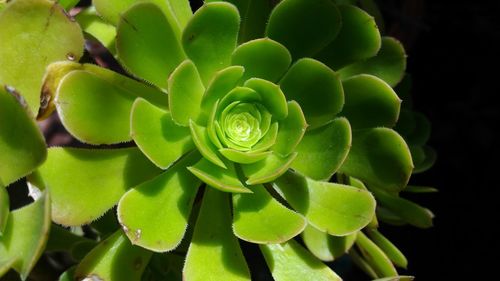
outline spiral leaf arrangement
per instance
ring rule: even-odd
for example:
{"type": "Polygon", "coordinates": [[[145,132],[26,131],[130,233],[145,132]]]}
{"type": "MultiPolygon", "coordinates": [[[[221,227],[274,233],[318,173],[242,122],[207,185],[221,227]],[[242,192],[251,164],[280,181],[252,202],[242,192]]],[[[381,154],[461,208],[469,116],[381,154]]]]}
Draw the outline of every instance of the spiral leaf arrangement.
{"type": "Polygon", "coordinates": [[[426,146],[430,128],[427,120],[408,106],[401,110],[401,98],[409,93],[406,80],[396,90],[392,89],[403,79],[406,61],[404,50],[395,38],[381,36],[374,18],[357,6],[328,0],[238,1],[208,1],[193,14],[187,0],[117,1],[96,0],[73,18],[67,13],[78,1],[14,0],[0,6],[0,44],[0,148],[0,276],[13,269],[26,279],[43,253],[66,251],[77,264],[62,275],[59,280],[248,280],[252,277],[239,240],[257,244],[275,280],[340,280],[339,276],[321,261],[332,261],[348,253],[352,261],[373,278],[393,277],[402,280],[412,277],[399,276],[395,266],[406,267],[407,260],[398,248],[377,230],[379,222],[430,227],[433,213],[399,195],[401,191],[427,192],[435,189],[407,185],[416,164],[418,173],[431,167],[436,154],[426,146]],[[55,147],[47,148],[35,121],[49,117],[55,111],[69,134],[90,148],[55,147]],[[84,39],[104,45],[126,71],[120,72],[82,61],[84,39]],[[33,203],[11,212],[6,186],[26,176],[33,203]]]}

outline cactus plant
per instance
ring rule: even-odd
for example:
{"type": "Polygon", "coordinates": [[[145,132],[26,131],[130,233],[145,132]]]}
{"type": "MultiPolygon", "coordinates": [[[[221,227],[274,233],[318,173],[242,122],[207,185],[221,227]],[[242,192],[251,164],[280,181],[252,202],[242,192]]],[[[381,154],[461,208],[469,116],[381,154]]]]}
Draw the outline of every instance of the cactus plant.
{"type": "Polygon", "coordinates": [[[430,211],[399,196],[402,191],[426,191],[430,189],[407,186],[417,158],[419,172],[431,167],[434,154],[424,145],[428,137],[427,121],[409,108],[401,111],[401,99],[407,90],[393,89],[403,79],[406,63],[404,49],[395,38],[381,36],[373,17],[357,6],[329,0],[237,1],[208,1],[193,13],[187,0],[115,1],[96,0],[73,18],[68,12],[78,1],[12,0],[0,8],[0,40],[0,148],[0,276],[12,268],[25,280],[43,252],[66,251],[73,262],[59,261],[67,270],[59,280],[249,280],[252,276],[240,244],[244,241],[259,247],[274,280],[340,280],[339,275],[321,261],[332,261],[346,254],[372,278],[412,278],[398,275],[395,266],[406,267],[407,260],[398,248],[377,230],[378,221],[427,227],[433,222],[430,211]],[[56,112],[67,131],[87,147],[47,147],[34,119],[43,120],[56,112]],[[83,59],[84,36],[87,42],[100,42],[123,68],[123,72],[94,64],[89,56],[83,59]],[[34,202],[10,213],[6,186],[25,176],[34,202]]]}

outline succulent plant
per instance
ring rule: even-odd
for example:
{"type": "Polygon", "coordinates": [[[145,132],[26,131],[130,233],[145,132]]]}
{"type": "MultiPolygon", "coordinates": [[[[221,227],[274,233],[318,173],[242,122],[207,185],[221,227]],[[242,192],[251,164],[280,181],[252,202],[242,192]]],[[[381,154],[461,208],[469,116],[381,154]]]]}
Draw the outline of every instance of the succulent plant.
{"type": "MultiPolygon", "coordinates": [[[[76,265],[63,274],[59,280],[250,280],[251,275],[239,240],[258,245],[275,280],[340,280],[339,276],[321,261],[333,261],[346,253],[372,278],[398,277],[396,266],[407,267],[404,255],[377,230],[378,221],[427,227],[431,225],[432,212],[398,196],[406,187],[414,167],[412,157],[416,157],[421,171],[432,166],[432,152],[424,146],[429,134],[424,120],[408,109],[403,113],[409,118],[399,120],[401,100],[393,89],[403,78],[407,58],[400,43],[392,37],[382,37],[372,16],[356,6],[328,0],[238,1],[208,1],[193,14],[187,0],[119,1],[93,0],[93,5],[79,12],[74,18],[67,13],[78,1],[14,0],[0,6],[0,34],[0,134],[0,277],[12,267],[25,280],[43,252],[67,251],[76,265]],[[55,110],[67,131],[87,148],[55,147],[47,148],[35,121],[48,118],[55,110]],[[88,44],[98,41],[118,60],[124,72],[89,63],[83,58],[84,34],[88,44]],[[6,187],[26,175],[33,203],[10,213],[6,187]],[[393,126],[413,145],[408,146],[393,126]]],[[[408,191],[430,191],[426,188],[409,187],[408,191]]]]}

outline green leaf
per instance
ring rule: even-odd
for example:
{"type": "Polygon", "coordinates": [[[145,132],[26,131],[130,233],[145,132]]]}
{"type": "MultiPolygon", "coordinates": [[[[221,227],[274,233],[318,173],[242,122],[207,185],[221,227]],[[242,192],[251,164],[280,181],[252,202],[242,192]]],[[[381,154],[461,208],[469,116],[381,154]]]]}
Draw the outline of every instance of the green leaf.
{"type": "Polygon", "coordinates": [[[341,117],[334,120],[321,127],[307,131],[296,149],[298,155],[291,167],[300,173],[316,180],[328,180],[339,168],[345,160],[349,152],[351,145],[351,128],[349,122],[346,118],[341,117]]]}
{"type": "Polygon", "coordinates": [[[8,193],[6,189],[2,184],[0,181],[0,237],[3,235],[5,227],[6,227],[10,211],[10,204],[9,197],[8,193]]]}
{"type": "Polygon", "coordinates": [[[294,60],[304,57],[312,56],[321,50],[326,46],[338,35],[341,25],[341,16],[335,4],[330,0],[318,0],[314,1],[302,0],[283,0],[273,10],[270,16],[266,31],[267,36],[285,45],[291,53],[294,60]]]}
{"type": "Polygon", "coordinates": [[[343,79],[356,75],[365,73],[366,74],[370,74],[379,77],[392,87],[396,85],[402,80],[406,66],[406,56],[405,51],[401,43],[392,37],[383,37],[381,47],[377,55],[364,61],[358,62],[347,66],[339,70],[340,77],[343,79]]]}
{"type": "Polygon", "coordinates": [[[381,205],[397,215],[401,219],[410,224],[420,228],[428,228],[432,226],[432,222],[434,215],[430,210],[408,200],[388,193],[384,191],[376,189],[372,189],[373,192],[380,204],[381,205]]]}
{"type": "Polygon", "coordinates": [[[182,34],[182,43],[184,50],[190,59],[194,62],[198,69],[205,85],[210,81],[217,71],[229,66],[231,59],[231,55],[236,47],[239,27],[240,18],[236,7],[231,4],[222,2],[206,3],[199,9],[195,13],[188,23],[182,34]]]}
{"type": "Polygon", "coordinates": [[[379,230],[367,228],[367,233],[371,239],[386,255],[394,264],[400,267],[405,268],[407,267],[408,262],[406,258],[402,252],[389,240],[378,231],[379,230]]]}
{"type": "Polygon", "coordinates": [[[295,101],[289,101],[288,104],[288,114],[286,118],[279,123],[279,128],[275,144],[272,148],[273,151],[281,155],[286,156],[293,152],[302,139],[306,131],[307,125],[304,115],[301,109],[299,104],[295,101]]]}
{"type": "Polygon", "coordinates": [[[62,6],[64,9],[69,10],[78,4],[79,0],[57,0],[58,4],[62,6]]]}
{"type": "Polygon", "coordinates": [[[188,167],[188,170],[192,172],[196,176],[205,183],[210,186],[225,192],[234,192],[251,193],[252,191],[243,184],[238,177],[234,164],[230,163],[225,163],[227,167],[226,169],[222,168],[203,158],[193,166],[188,167]]]}
{"type": "Polygon", "coordinates": [[[140,280],[142,274],[153,253],[142,248],[132,245],[125,235],[119,230],[111,236],[97,245],[78,265],[75,272],[75,280],[89,279],[92,280],[114,280],[133,281],[140,280]]]}
{"type": "Polygon", "coordinates": [[[415,277],[413,276],[408,276],[403,275],[399,276],[394,276],[383,278],[376,279],[373,281],[411,281],[415,279],[415,277]]]}
{"type": "Polygon", "coordinates": [[[233,195],[233,230],[235,235],[241,239],[252,243],[267,244],[283,243],[291,239],[302,231],[306,225],[306,220],[299,214],[287,208],[280,203],[269,194],[262,185],[252,187],[253,194],[237,194],[233,195]]]}
{"type": "Polygon", "coordinates": [[[342,26],[337,37],[316,56],[319,60],[323,62],[333,69],[338,69],[348,64],[367,59],[376,55],[381,46],[381,37],[377,26],[373,17],[369,14],[356,6],[348,5],[339,5],[338,8],[340,12],[342,20],[342,26]]]}
{"type": "Polygon", "coordinates": [[[360,251],[365,259],[368,263],[376,272],[378,277],[397,276],[398,274],[394,266],[390,260],[384,252],[372,241],[362,232],[359,232],[356,239],[356,244],[360,249],[360,251]]]}
{"type": "Polygon", "coordinates": [[[291,63],[291,56],[288,50],[281,44],[268,38],[261,38],[244,43],[238,46],[232,55],[232,65],[240,65],[244,67],[245,71],[243,80],[247,80],[250,78],[261,78],[269,81],[276,82],[279,80],[288,69],[291,63]]]}
{"type": "Polygon", "coordinates": [[[413,171],[413,174],[421,173],[429,169],[434,165],[436,160],[437,160],[437,155],[434,149],[428,146],[409,146],[410,150],[415,167],[413,171]]]}
{"type": "Polygon", "coordinates": [[[234,88],[236,87],[242,78],[244,73],[244,68],[240,66],[230,66],[216,73],[211,81],[207,87],[205,94],[202,101],[202,111],[207,112],[211,111],[216,102],[221,99],[234,88]]]}
{"type": "Polygon", "coordinates": [[[348,250],[352,247],[356,239],[357,232],[355,232],[346,236],[332,236],[313,227],[308,225],[302,234],[302,238],[306,247],[310,250],[309,251],[322,261],[332,261],[346,254],[348,250]]]}
{"type": "Polygon", "coordinates": [[[285,118],[288,114],[288,108],[286,98],[279,86],[269,81],[258,78],[251,78],[244,83],[244,86],[252,89],[259,93],[262,99],[261,102],[272,115],[274,119],[281,120],[285,118]]]}
{"type": "Polygon", "coordinates": [[[267,132],[256,145],[252,147],[252,151],[255,152],[260,152],[265,151],[274,145],[276,142],[279,127],[278,122],[273,122],[270,126],[267,132]]]}
{"type": "Polygon", "coordinates": [[[99,41],[111,54],[116,55],[115,42],[116,44],[116,27],[108,23],[99,16],[96,11],[94,5],[83,10],[76,15],[75,18],[83,30],[85,34],[89,35],[99,41]]]}
{"type": "Polygon", "coordinates": [[[0,166],[0,189],[8,185],[25,176],[30,173],[45,160],[47,152],[44,138],[39,129],[36,123],[26,111],[22,104],[20,104],[16,98],[23,99],[14,92],[10,93],[6,91],[11,88],[4,89],[0,84],[0,153],[1,157],[0,166]]]}
{"type": "Polygon", "coordinates": [[[155,106],[142,98],[138,98],[133,104],[131,116],[131,135],[134,141],[142,152],[154,163],[160,168],[165,169],[187,152],[195,148],[190,132],[188,128],[176,125],[173,121],[169,112],[155,106]]]}
{"type": "Polygon", "coordinates": [[[366,183],[369,187],[373,186],[390,191],[400,191],[405,187],[412,173],[413,165],[409,149],[403,138],[394,131],[386,128],[375,128],[371,129],[354,131],[352,146],[348,156],[338,171],[359,179],[366,183]]]}
{"type": "Polygon", "coordinates": [[[196,123],[191,120],[190,123],[190,129],[192,138],[199,152],[203,155],[205,159],[220,167],[225,169],[227,168],[223,161],[219,157],[217,153],[217,149],[214,145],[209,138],[207,130],[205,127],[197,125],[196,123]]]}
{"type": "Polygon", "coordinates": [[[372,219],[374,215],[376,202],[371,193],[351,186],[333,183],[316,181],[303,177],[296,173],[289,171],[274,182],[274,186],[277,190],[294,209],[303,214],[311,225],[321,231],[326,232],[332,235],[341,236],[347,235],[355,232],[366,226],[372,219]]]}
{"type": "Polygon", "coordinates": [[[358,267],[368,275],[372,279],[376,279],[378,276],[374,269],[372,267],[361,255],[356,249],[352,248],[349,252],[349,257],[357,267],[358,267]]]}
{"type": "Polygon", "coordinates": [[[238,242],[231,229],[231,220],[229,199],[227,194],[211,188],[206,188],[202,204],[196,224],[191,244],[187,253],[186,260],[183,271],[183,280],[187,281],[216,280],[229,280],[233,281],[246,280],[250,280],[250,274],[238,242]]]}
{"type": "Polygon", "coordinates": [[[287,171],[291,164],[293,160],[297,157],[297,152],[292,153],[285,157],[283,157],[275,153],[270,154],[270,155],[261,161],[250,164],[245,164],[241,165],[243,172],[248,179],[246,181],[247,184],[252,185],[266,183],[270,182],[274,180],[282,175],[287,171]]]}
{"type": "Polygon", "coordinates": [[[75,269],[76,271],[76,266],[73,266],[71,267],[62,273],[59,277],[58,281],[75,281],[74,277],[75,269]]]}
{"type": "Polygon", "coordinates": [[[308,124],[312,127],[317,127],[323,125],[335,118],[336,114],[340,112],[344,103],[344,94],[341,82],[337,74],[321,62],[309,58],[305,58],[296,62],[285,75],[281,81],[280,85],[288,100],[294,100],[298,102],[303,111],[308,124]]]}
{"type": "Polygon", "coordinates": [[[160,175],[153,179],[137,186],[127,192],[120,200],[117,211],[118,213],[118,218],[123,229],[133,245],[134,244],[155,252],[164,252],[169,251],[177,247],[184,236],[187,226],[190,213],[196,194],[201,183],[195,176],[186,169],[186,167],[196,162],[201,156],[197,153],[190,153],[160,175]]]}
{"type": "Polygon", "coordinates": [[[125,68],[138,77],[150,82],[162,88],[167,88],[167,79],[176,66],[185,59],[185,55],[180,45],[179,39],[176,35],[176,27],[171,24],[158,5],[152,3],[139,3],[134,5],[120,16],[120,20],[117,27],[117,40],[116,45],[118,57],[125,68]]]}
{"type": "Polygon", "coordinates": [[[60,226],[56,224],[52,224],[49,237],[44,252],[62,251],[70,253],[72,258],[76,260],[83,258],[83,256],[78,256],[80,248],[81,249],[87,248],[89,252],[96,244],[95,241],[85,237],[77,235],[71,231],[67,230],[60,226]]]}
{"type": "Polygon", "coordinates": [[[416,145],[418,146],[425,145],[429,139],[431,134],[431,126],[430,122],[426,116],[421,113],[409,110],[401,110],[404,116],[404,120],[399,120],[395,128],[396,131],[400,132],[405,139],[409,145],[416,145]]]}
{"type": "Polygon", "coordinates": [[[98,218],[117,203],[120,198],[128,189],[156,176],[160,171],[136,148],[110,149],[95,150],[70,148],[50,148],[47,160],[39,169],[37,175],[41,180],[40,187],[46,187],[51,195],[52,201],[52,218],[54,222],[68,226],[87,224],[98,218]]]}
{"type": "Polygon", "coordinates": [[[400,110],[401,101],[397,95],[391,87],[381,79],[371,75],[361,74],[349,78],[343,81],[343,85],[345,96],[345,104],[342,111],[339,115],[347,117],[353,129],[359,129],[377,127],[393,127],[397,122],[400,110]]]}
{"type": "Polygon", "coordinates": [[[380,33],[385,34],[386,32],[385,24],[383,16],[380,9],[377,4],[377,1],[373,0],[359,0],[359,7],[361,8],[369,14],[374,17],[377,26],[380,31],[380,33]]]}
{"type": "MultiPolygon", "coordinates": [[[[152,0],[153,3],[159,6],[170,24],[174,29],[177,37],[180,37],[180,31],[186,24],[192,14],[190,7],[189,2],[185,0],[152,0]]],[[[115,25],[118,24],[119,20],[124,12],[136,3],[147,2],[143,0],[93,0],[92,2],[101,16],[108,21],[115,25]]]]}
{"type": "Polygon", "coordinates": [[[256,152],[248,151],[240,151],[235,149],[227,148],[222,148],[218,150],[221,154],[229,160],[237,163],[246,164],[254,163],[261,160],[265,159],[268,155],[272,153],[271,151],[256,152]]]}
{"type": "Polygon", "coordinates": [[[439,191],[438,189],[431,187],[425,186],[421,186],[409,185],[402,191],[412,193],[434,193],[439,191]]]}
{"type": "Polygon", "coordinates": [[[338,275],[308,252],[294,240],[289,240],[288,242],[281,244],[277,244],[259,245],[262,252],[275,281],[299,281],[304,280],[327,281],[338,281],[342,280],[338,275]]]}
{"type": "Polygon", "coordinates": [[[0,84],[12,86],[25,98],[31,112],[37,114],[40,104],[40,93],[42,86],[42,78],[48,65],[53,62],[65,60],[78,61],[83,54],[84,40],[81,29],[78,24],[70,19],[62,8],[53,1],[45,0],[17,0],[8,4],[0,15],[0,66],[0,84]]]}
{"type": "Polygon", "coordinates": [[[20,209],[15,210],[9,214],[8,221],[5,229],[3,235],[0,235],[0,276],[11,267],[17,271],[20,275],[22,280],[26,280],[30,272],[41,255],[47,241],[50,227],[50,214],[51,204],[50,197],[45,191],[38,200],[20,209]]]}
{"type": "Polygon", "coordinates": [[[186,60],[176,68],[168,80],[169,104],[173,120],[178,124],[184,126],[188,126],[190,123],[190,119],[196,121],[200,115],[201,109],[201,104],[205,89],[195,65],[190,60],[186,60]]]}

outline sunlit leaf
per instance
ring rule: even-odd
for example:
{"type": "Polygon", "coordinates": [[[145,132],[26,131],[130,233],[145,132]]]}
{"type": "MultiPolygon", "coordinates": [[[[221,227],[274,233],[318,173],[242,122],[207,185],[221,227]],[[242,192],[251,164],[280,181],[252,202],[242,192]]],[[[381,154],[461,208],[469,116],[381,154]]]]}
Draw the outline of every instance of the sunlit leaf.
{"type": "Polygon", "coordinates": [[[385,253],[372,241],[362,232],[359,232],[356,239],[356,244],[359,248],[361,253],[368,263],[375,271],[379,277],[394,276],[398,275],[397,271],[392,263],[385,253]]]}
{"type": "Polygon", "coordinates": [[[219,190],[227,192],[239,192],[248,193],[252,191],[245,186],[240,180],[238,176],[233,163],[226,163],[227,168],[225,169],[216,165],[209,161],[204,158],[202,158],[199,162],[192,166],[188,167],[191,172],[201,180],[208,185],[219,190]]]}
{"type": "Polygon", "coordinates": [[[354,243],[358,232],[355,232],[346,236],[332,236],[325,232],[323,232],[309,225],[306,228],[302,234],[302,238],[306,247],[318,258],[323,261],[332,261],[338,258],[347,253],[354,243]]]}
{"type": "Polygon", "coordinates": [[[264,159],[260,161],[254,163],[241,165],[243,172],[247,178],[246,183],[250,185],[266,183],[270,182],[274,180],[286,172],[290,166],[293,160],[297,157],[297,152],[292,153],[285,157],[280,156],[275,153],[271,154],[264,159]]]}

